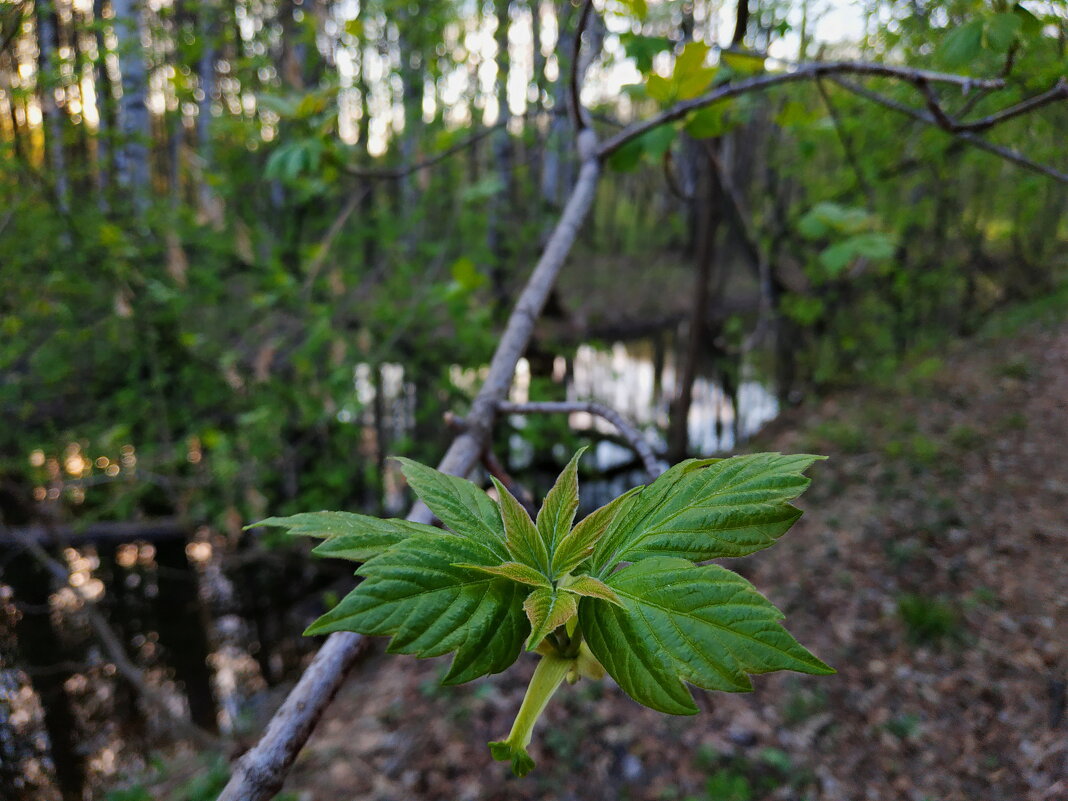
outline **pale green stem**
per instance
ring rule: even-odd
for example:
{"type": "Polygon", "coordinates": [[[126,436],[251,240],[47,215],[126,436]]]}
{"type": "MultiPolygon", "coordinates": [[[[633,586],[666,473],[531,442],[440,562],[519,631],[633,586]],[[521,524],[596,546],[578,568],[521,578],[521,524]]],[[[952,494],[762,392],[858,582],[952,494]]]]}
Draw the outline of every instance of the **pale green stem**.
{"type": "Polygon", "coordinates": [[[525,749],[531,741],[534,727],[552,697],[563,681],[572,663],[572,659],[566,659],[549,655],[542,658],[536,668],[519,711],[507,739],[511,743],[525,749]]]}
{"type": "Polygon", "coordinates": [[[546,655],[541,658],[532,677],[525,696],[507,739],[499,742],[490,743],[491,752],[497,760],[511,760],[514,773],[524,776],[534,765],[525,750],[531,741],[534,727],[547,705],[550,699],[562,683],[573,663],[574,660],[553,655],[546,655]]]}

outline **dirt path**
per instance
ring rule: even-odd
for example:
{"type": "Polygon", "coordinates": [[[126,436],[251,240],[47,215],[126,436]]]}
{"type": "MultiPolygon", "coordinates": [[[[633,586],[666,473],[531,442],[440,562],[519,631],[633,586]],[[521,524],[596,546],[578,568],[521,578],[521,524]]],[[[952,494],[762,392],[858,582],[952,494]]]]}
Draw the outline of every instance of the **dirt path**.
{"type": "Polygon", "coordinates": [[[787,615],[789,629],[841,672],[833,677],[779,675],[757,678],[754,694],[698,694],[704,713],[688,719],[667,717],[635,705],[612,684],[580,684],[555,698],[531,748],[539,770],[521,782],[490,759],[484,742],[506,734],[532,666],[460,688],[437,687],[445,662],[376,655],[353,675],[299,761],[286,788],[308,799],[671,799],[733,801],[764,799],[907,799],[911,801],[1062,801],[1068,798],[1068,735],[1064,696],[1068,665],[1068,474],[1068,326],[987,342],[970,342],[945,356],[919,362],[884,387],[842,396],[782,422],[753,449],[812,450],[833,456],[816,470],[803,519],[778,547],[730,565],[754,581],[787,615]]]}

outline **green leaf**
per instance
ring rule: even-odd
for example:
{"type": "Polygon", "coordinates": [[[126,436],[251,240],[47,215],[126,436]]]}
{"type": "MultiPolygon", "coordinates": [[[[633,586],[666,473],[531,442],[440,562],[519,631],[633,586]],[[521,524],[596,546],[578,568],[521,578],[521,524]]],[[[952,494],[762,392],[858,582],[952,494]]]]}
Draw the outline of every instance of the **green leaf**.
{"type": "Polygon", "coordinates": [[[1040,36],[1042,31],[1043,24],[1037,17],[1020,3],[1016,3],[1013,8],[1013,13],[1020,18],[1021,24],[1021,34],[1028,39],[1040,36]]]}
{"type": "Polygon", "coordinates": [[[552,557],[552,575],[558,576],[570,573],[592,554],[595,545],[607,528],[618,515],[625,514],[635,497],[644,488],[640,486],[634,488],[591,513],[581,521],[561,540],[552,557]]]}
{"type": "Polygon", "coordinates": [[[700,42],[692,41],[687,43],[683,50],[676,59],[673,75],[673,81],[675,85],[675,97],[679,100],[691,99],[700,95],[708,88],[716,74],[717,69],[704,66],[704,61],[710,49],[708,45],[700,42]]]}
{"type": "Polygon", "coordinates": [[[995,53],[1006,53],[1017,39],[1021,31],[1024,20],[1022,16],[1012,12],[995,14],[986,21],[984,31],[985,46],[995,53]]]}
{"type": "Polygon", "coordinates": [[[699,72],[703,67],[704,61],[710,50],[709,45],[698,41],[689,41],[676,58],[673,74],[678,80],[699,72]]]}
{"type": "Polygon", "coordinates": [[[381,519],[353,513],[325,512],[303,513],[287,517],[271,517],[247,527],[274,527],[286,529],[289,534],[322,538],[326,540],[313,550],[316,555],[358,561],[366,561],[413,534],[428,533],[440,536],[443,532],[430,526],[397,519],[381,519]]]}
{"type": "Polygon", "coordinates": [[[698,139],[718,137],[725,133],[730,127],[727,117],[728,105],[723,103],[718,103],[691,113],[685,126],[685,131],[693,137],[698,139]]]}
{"type": "Polygon", "coordinates": [[[494,477],[492,479],[499,495],[500,510],[506,535],[507,549],[514,559],[548,576],[550,560],[546,542],[524,508],[502,483],[494,477]]]}
{"type": "Polygon", "coordinates": [[[585,597],[597,598],[621,606],[622,604],[615,592],[607,585],[598,579],[587,575],[579,575],[561,581],[560,587],[571,593],[585,597]]]}
{"type": "Polygon", "coordinates": [[[896,250],[896,242],[894,238],[882,233],[874,232],[859,234],[849,237],[826,248],[819,254],[819,261],[830,277],[836,277],[858,257],[862,257],[873,260],[882,260],[892,258],[896,250]]]}
{"type": "Polygon", "coordinates": [[[558,477],[554,485],[545,496],[542,506],[537,515],[536,525],[549,554],[554,554],[558,545],[571,530],[579,504],[577,464],[587,447],[583,446],[575,454],[558,477]]]}
{"type": "Polygon", "coordinates": [[[463,563],[485,567],[499,562],[497,554],[487,545],[466,538],[443,536],[439,533],[413,535],[360,567],[357,573],[365,578],[337,606],[314,623],[305,634],[320,634],[345,630],[375,636],[392,635],[388,651],[432,658],[453,651],[457,652],[443,683],[454,684],[504,670],[515,661],[528,631],[522,602],[527,589],[508,579],[457,565],[463,563]]]}
{"type": "Polygon", "coordinates": [[[670,148],[677,134],[676,129],[670,125],[661,125],[645,133],[640,138],[644,152],[654,160],[661,159],[670,148]]]}
{"type": "Polygon", "coordinates": [[[649,73],[652,69],[655,56],[671,48],[672,41],[664,37],[650,37],[623,31],[619,36],[620,41],[627,56],[633,59],[638,70],[642,73],[649,73]]]}
{"type": "Polygon", "coordinates": [[[852,262],[857,255],[850,241],[846,240],[829,246],[820,253],[818,258],[820,263],[825,269],[830,278],[838,277],[852,262]]]}
{"type": "Polygon", "coordinates": [[[802,474],[819,456],[764,453],[731,457],[711,464],[692,461],[677,465],[644,489],[625,517],[614,522],[598,544],[594,557],[594,573],[603,578],[606,571],[621,561],[633,561],[655,556],[680,556],[694,561],[743,556],[772,545],[797,520],[801,512],[786,502],[799,496],[811,482],[802,474]]]}
{"type": "Polygon", "coordinates": [[[616,562],[610,562],[612,556],[630,530],[630,521],[634,510],[640,507],[648,509],[656,505],[658,498],[662,500],[667,498],[675,485],[691,472],[700,468],[721,461],[713,458],[705,460],[689,459],[672,466],[647,487],[640,487],[637,497],[633,497],[626,503],[626,508],[612,518],[598,539],[591,557],[593,572],[600,573],[606,568],[613,566],[616,562]]]}
{"type": "Polygon", "coordinates": [[[463,289],[467,291],[475,291],[489,282],[487,276],[478,271],[474,261],[468,257],[460,257],[452,264],[451,271],[452,278],[463,289]]]}
{"type": "Polygon", "coordinates": [[[675,87],[672,81],[657,74],[652,74],[647,78],[645,86],[648,94],[651,98],[663,105],[668,105],[675,101],[675,87]]]}
{"type": "Polygon", "coordinates": [[[499,565],[486,566],[467,563],[457,563],[453,566],[480,571],[489,574],[501,576],[520,583],[538,587],[552,587],[551,582],[539,571],[522,563],[514,562],[506,562],[499,565]]]}
{"type": "Polygon", "coordinates": [[[722,62],[735,73],[741,76],[747,76],[759,74],[765,72],[765,57],[759,54],[734,51],[724,51],[721,55],[722,62]]]}
{"type": "Polygon", "coordinates": [[[500,557],[496,562],[508,561],[504,529],[499,509],[489,496],[473,483],[465,479],[445,474],[407,458],[392,457],[402,465],[402,472],[415,493],[442,522],[457,534],[488,545],[500,557]]]}
{"type": "Polygon", "coordinates": [[[892,258],[896,253],[897,241],[893,236],[880,232],[871,232],[856,235],[850,238],[853,248],[858,255],[873,260],[882,260],[892,258]]]}
{"type": "Polygon", "coordinates": [[[582,603],[579,613],[580,624],[592,652],[625,692],[642,704],[670,714],[692,714],[699,711],[682,680],[708,690],[745,691],[753,687],[747,675],[787,669],[810,674],[826,674],[835,672],[803,647],[778,622],[784,616],[745,579],[717,565],[697,566],[683,559],[657,558],[637,562],[610,576],[607,581],[623,601],[623,608],[596,599],[582,603]]]}
{"type": "Polygon", "coordinates": [[[981,18],[976,18],[950,31],[943,40],[938,50],[939,59],[946,66],[952,68],[961,68],[970,65],[978,56],[981,50],[984,22],[981,18]]]}
{"type": "Polygon", "coordinates": [[[614,170],[620,172],[631,172],[640,164],[644,151],[640,137],[626,143],[608,156],[608,165],[614,170]]]}
{"type": "Polygon", "coordinates": [[[526,650],[533,651],[548,634],[575,616],[578,610],[578,598],[570,592],[556,588],[539,588],[531,592],[524,602],[523,607],[531,626],[531,632],[526,642],[526,650]]]}
{"type": "Polygon", "coordinates": [[[858,233],[872,227],[876,222],[872,215],[860,208],[844,206],[835,203],[823,202],[815,205],[799,219],[797,228],[802,235],[810,239],[822,239],[834,234],[851,234],[858,233]]]}

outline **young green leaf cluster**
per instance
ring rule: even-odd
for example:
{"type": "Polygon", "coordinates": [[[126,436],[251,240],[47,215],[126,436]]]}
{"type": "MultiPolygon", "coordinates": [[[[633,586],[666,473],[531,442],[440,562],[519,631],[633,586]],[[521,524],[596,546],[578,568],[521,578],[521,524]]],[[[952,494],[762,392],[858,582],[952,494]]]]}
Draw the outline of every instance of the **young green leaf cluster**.
{"type": "Polygon", "coordinates": [[[520,776],[534,767],[526,751],[536,720],[561,682],[609,674],[634,700],[665,713],[692,714],[698,711],[686,683],[710,690],[743,691],[753,688],[748,675],[786,669],[819,675],[834,672],[780,626],[783,614],[742,577],[707,560],[743,556],[774,544],[801,515],[790,503],[810,484],[803,472],[820,457],[771,453],[686,461],[669,469],[650,485],[632,489],[574,524],[579,502],[577,469],[580,450],[555,481],[534,521],[507,488],[494,479],[498,502],[472,483],[406,459],[399,459],[410,486],[447,528],[338,512],[319,512],[265,520],[262,524],[325,538],[314,553],[364,562],[356,572],[363,580],[339,604],[308,628],[308,635],[344,630],[392,637],[389,651],[427,657],[456,653],[443,682],[453,685],[507,669],[525,647],[542,655],[510,736],[490,745],[493,757],[509,761],[520,776]]]}

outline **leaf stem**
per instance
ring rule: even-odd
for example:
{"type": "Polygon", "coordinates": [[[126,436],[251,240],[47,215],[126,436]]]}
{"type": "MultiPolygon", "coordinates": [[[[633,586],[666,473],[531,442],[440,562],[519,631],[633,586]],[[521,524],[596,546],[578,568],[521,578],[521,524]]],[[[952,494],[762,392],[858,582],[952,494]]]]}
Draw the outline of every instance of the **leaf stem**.
{"type": "Polygon", "coordinates": [[[526,749],[531,741],[534,727],[550,700],[565,678],[574,660],[551,655],[541,657],[532,677],[525,696],[508,737],[504,740],[489,743],[492,756],[499,761],[511,761],[513,772],[518,776],[525,775],[535,766],[526,749]]]}

